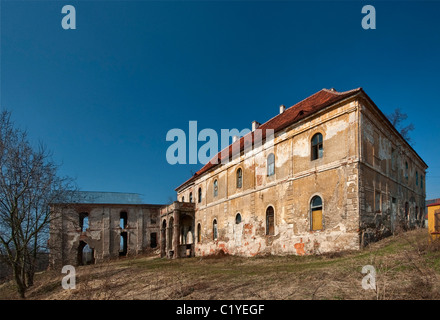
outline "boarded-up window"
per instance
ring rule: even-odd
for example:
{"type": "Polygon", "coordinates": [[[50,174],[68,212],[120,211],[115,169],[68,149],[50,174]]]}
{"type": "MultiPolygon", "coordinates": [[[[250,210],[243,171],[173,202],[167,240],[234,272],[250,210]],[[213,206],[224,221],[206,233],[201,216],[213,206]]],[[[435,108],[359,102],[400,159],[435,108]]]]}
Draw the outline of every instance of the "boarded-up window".
{"type": "Polygon", "coordinates": [[[273,235],[275,234],[274,229],[274,210],[272,206],[269,206],[266,211],[266,234],[269,235],[273,235]]]}
{"type": "Polygon", "coordinates": [[[379,155],[379,147],[380,143],[379,138],[379,134],[376,132],[374,132],[373,136],[374,142],[373,147],[374,161],[374,165],[378,167],[382,166],[381,165],[381,159],[379,155]]]}
{"type": "Polygon", "coordinates": [[[436,210],[434,214],[434,228],[435,232],[440,232],[440,210],[436,210]]]}
{"type": "Polygon", "coordinates": [[[311,203],[311,230],[321,230],[323,229],[322,216],[322,199],[318,196],[316,196],[312,198],[311,203]]]}
{"type": "Polygon", "coordinates": [[[397,157],[397,153],[396,149],[392,148],[391,151],[391,166],[392,170],[396,170],[397,157]]]}
{"type": "Polygon", "coordinates": [[[407,181],[408,181],[408,171],[409,167],[408,166],[408,162],[405,162],[405,167],[404,176],[407,181]]]}
{"type": "Polygon", "coordinates": [[[201,243],[201,224],[199,223],[197,227],[197,242],[200,243],[201,243]]]}
{"type": "Polygon", "coordinates": [[[375,212],[381,212],[381,195],[380,191],[376,191],[375,194],[375,212]]]}

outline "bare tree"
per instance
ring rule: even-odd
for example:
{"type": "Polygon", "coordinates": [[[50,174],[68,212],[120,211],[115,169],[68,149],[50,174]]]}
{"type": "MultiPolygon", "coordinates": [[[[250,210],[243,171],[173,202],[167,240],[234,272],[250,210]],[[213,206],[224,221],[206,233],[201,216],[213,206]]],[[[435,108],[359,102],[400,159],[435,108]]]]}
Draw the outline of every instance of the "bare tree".
{"type": "Polygon", "coordinates": [[[414,131],[414,127],[413,123],[407,124],[409,125],[404,126],[403,123],[408,117],[408,115],[402,112],[400,108],[396,108],[391,114],[387,115],[388,118],[394,127],[399,131],[402,136],[408,143],[412,142],[410,135],[410,131],[414,131]]]}
{"type": "Polygon", "coordinates": [[[0,116],[0,255],[10,267],[20,296],[24,299],[26,289],[33,284],[33,278],[35,271],[35,266],[38,254],[42,250],[47,250],[48,228],[51,218],[50,204],[56,202],[69,203],[68,199],[73,195],[71,178],[60,178],[57,173],[58,168],[52,160],[50,155],[44,147],[33,148],[27,138],[27,132],[15,128],[8,111],[1,111],[0,116]]]}

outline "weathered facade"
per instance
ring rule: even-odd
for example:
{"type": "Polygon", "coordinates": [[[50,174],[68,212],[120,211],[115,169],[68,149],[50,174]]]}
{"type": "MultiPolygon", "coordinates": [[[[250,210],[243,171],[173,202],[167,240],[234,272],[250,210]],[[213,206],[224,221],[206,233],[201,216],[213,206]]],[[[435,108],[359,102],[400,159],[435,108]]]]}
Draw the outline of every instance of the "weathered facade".
{"type": "Polygon", "coordinates": [[[413,228],[422,222],[425,203],[425,177],[427,166],[362,89],[343,92],[324,89],[289,108],[281,106],[279,114],[261,125],[254,121],[252,132],[234,141],[227,151],[238,150],[236,156],[221,152],[195,174],[176,189],[178,201],[168,205],[89,203],[78,204],[58,211],[58,218],[51,224],[51,261],[66,264],[81,264],[129,254],[137,254],[158,246],[161,256],[172,258],[210,255],[221,251],[232,255],[251,256],[259,254],[312,254],[357,249],[401,229],[413,228]],[[83,220],[87,215],[90,225],[85,229],[83,220]],[[88,259],[83,249],[87,244],[89,248],[88,259]],[[260,133],[262,138],[261,144],[256,143],[260,133]]]}
{"type": "Polygon", "coordinates": [[[411,228],[421,220],[425,197],[424,178],[427,166],[361,88],[345,92],[324,89],[288,109],[281,107],[280,114],[256,128],[262,130],[273,129],[275,133],[273,141],[246,152],[245,144],[246,136],[235,142],[240,144],[241,155],[229,161],[222,161],[218,164],[207,164],[191,178],[176,189],[179,199],[192,199],[195,206],[195,229],[196,233],[195,254],[203,256],[222,250],[227,253],[248,256],[265,253],[276,254],[307,254],[356,249],[392,233],[398,228],[411,228]]]}

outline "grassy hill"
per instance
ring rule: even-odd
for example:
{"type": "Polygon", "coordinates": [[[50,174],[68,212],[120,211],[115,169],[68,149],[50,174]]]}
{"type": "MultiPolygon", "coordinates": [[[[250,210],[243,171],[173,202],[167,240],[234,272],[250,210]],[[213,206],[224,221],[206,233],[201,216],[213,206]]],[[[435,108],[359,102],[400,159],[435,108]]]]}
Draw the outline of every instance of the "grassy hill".
{"type": "MultiPolygon", "coordinates": [[[[142,256],[120,259],[95,265],[77,267],[77,285],[75,290],[62,290],[61,281],[64,275],[61,270],[44,271],[36,275],[35,284],[27,293],[27,299],[205,299],[393,299],[440,299],[440,243],[429,243],[426,229],[418,229],[387,238],[360,251],[339,253],[316,256],[264,256],[248,258],[221,255],[202,258],[198,257],[174,260],[162,259],[155,256],[142,256]],[[366,290],[362,288],[362,268],[366,265],[373,265],[376,271],[376,290],[366,290]]],[[[6,282],[0,286],[0,299],[18,299],[13,282],[6,282]]]]}

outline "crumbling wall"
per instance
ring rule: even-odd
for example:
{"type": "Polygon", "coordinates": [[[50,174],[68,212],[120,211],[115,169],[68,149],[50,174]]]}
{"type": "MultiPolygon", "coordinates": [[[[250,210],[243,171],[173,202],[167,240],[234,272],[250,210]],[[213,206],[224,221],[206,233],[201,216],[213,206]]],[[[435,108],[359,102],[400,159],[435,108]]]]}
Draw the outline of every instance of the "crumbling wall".
{"type": "Polygon", "coordinates": [[[54,208],[54,219],[51,223],[50,230],[50,266],[69,265],[77,265],[81,263],[80,252],[81,246],[88,245],[92,251],[93,261],[97,262],[121,256],[121,235],[125,232],[127,241],[127,250],[123,255],[136,255],[151,249],[151,233],[155,233],[159,239],[159,206],[151,205],[123,205],[77,204],[67,208],[54,208]],[[88,228],[81,228],[81,221],[80,216],[85,213],[88,215],[88,228]],[[127,222],[125,226],[120,225],[121,212],[125,212],[127,216],[127,222]]]}

